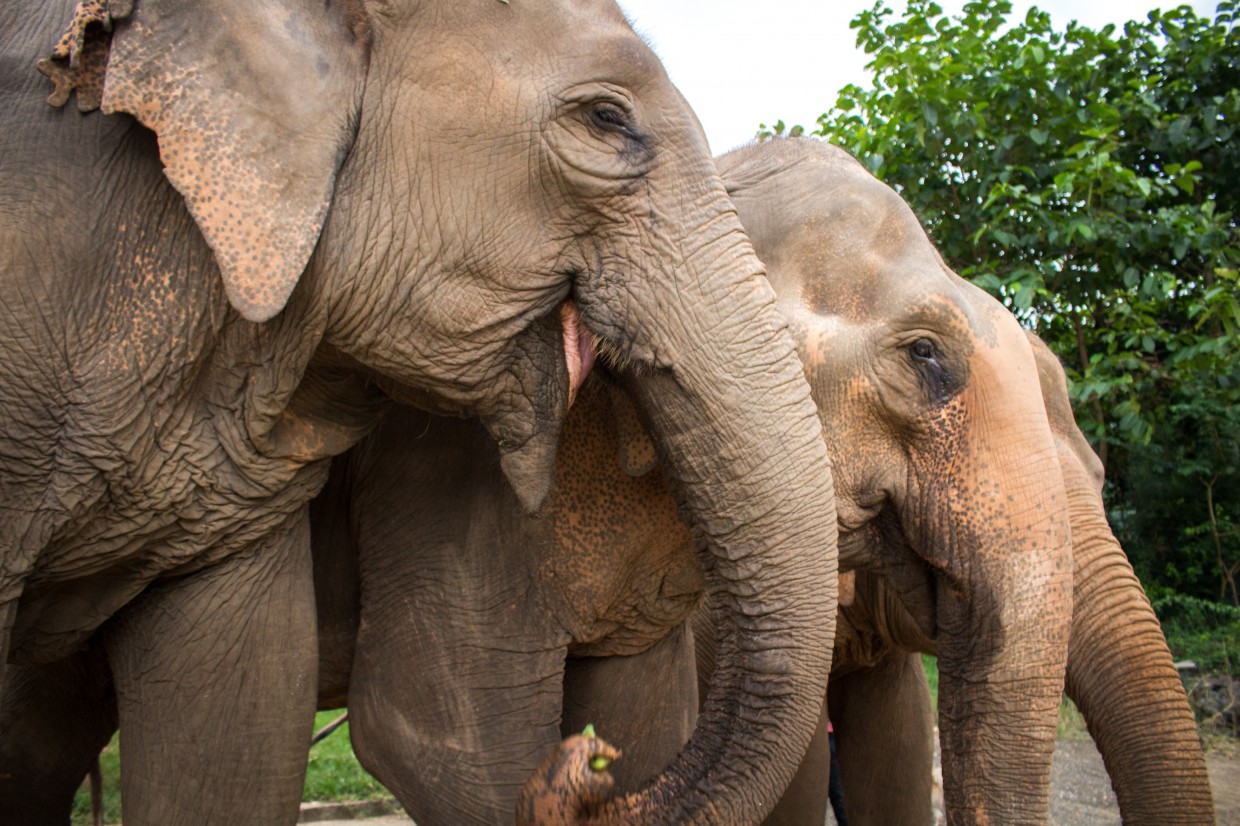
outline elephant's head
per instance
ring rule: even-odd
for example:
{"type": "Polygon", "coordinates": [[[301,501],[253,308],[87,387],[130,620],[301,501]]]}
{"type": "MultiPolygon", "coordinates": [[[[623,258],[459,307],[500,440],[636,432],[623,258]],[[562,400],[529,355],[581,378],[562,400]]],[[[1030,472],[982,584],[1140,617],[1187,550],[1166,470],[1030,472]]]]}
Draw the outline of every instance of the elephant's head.
{"type": "Polygon", "coordinates": [[[598,351],[636,397],[698,534],[715,599],[727,616],[717,691],[695,737],[672,770],[644,793],[616,802],[611,813],[654,820],[709,810],[711,822],[750,821],[773,802],[814,729],[814,686],[826,680],[834,615],[835,517],[827,455],[791,339],[713,163],[700,126],[656,59],[610,0],[92,0],[59,53],[78,57],[75,65],[45,65],[62,90],[102,91],[103,111],[130,113],[156,132],[167,176],[182,194],[217,260],[231,304],[267,336],[296,336],[370,372],[382,387],[433,406],[479,415],[500,445],[504,470],[527,507],[536,507],[548,487],[557,433],[569,401],[598,351]]]}
{"type": "Polygon", "coordinates": [[[1071,613],[1071,561],[1065,496],[1033,354],[1014,317],[992,298],[958,277],[945,265],[906,204],[835,146],[807,141],[782,141],[739,150],[719,161],[725,180],[797,338],[835,468],[842,568],[875,568],[890,580],[940,659],[940,719],[944,748],[944,776],[952,822],[1045,822],[1049,773],[1071,613]]]}

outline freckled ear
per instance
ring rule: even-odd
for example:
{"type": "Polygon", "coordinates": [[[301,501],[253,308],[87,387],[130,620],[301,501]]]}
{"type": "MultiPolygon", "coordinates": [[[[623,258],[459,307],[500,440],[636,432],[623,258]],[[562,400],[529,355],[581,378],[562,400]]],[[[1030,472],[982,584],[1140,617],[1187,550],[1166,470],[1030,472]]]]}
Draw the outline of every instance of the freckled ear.
{"type": "Polygon", "coordinates": [[[611,401],[613,419],[617,429],[618,459],[624,471],[632,477],[639,477],[648,473],[657,466],[657,458],[653,442],[639,416],[632,400],[623,390],[609,382],[607,385],[611,401]]]}
{"type": "Polygon", "coordinates": [[[354,134],[368,49],[356,9],[334,0],[132,0],[84,0],[82,5],[111,7],[107,21],[99,21],[113,31],[103,84],[102,106],[104,113],[128,112],[156,133],[167,177],[182,195],[216,257],[232,304],[248,320],[263,321],[280,312],[314,249],[331,200],[336,174],[354,134]]]}

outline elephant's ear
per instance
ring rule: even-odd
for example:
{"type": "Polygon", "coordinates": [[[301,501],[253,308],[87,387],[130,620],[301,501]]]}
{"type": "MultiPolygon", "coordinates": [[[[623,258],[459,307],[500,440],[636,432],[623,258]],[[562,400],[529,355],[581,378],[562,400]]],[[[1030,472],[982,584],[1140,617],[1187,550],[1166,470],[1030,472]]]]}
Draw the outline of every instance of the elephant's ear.
{"type": "MultiPolygon", "coordinates": [[[[336,173],[353,139],[368,53],[366,20],[357,0],[82,0],[71,31],[52,54],[76,70],[75,49],[90,61],[92,39],[113,31],[103,76],[102,105],[104,113],[127,112],[156,132],[166,176],[182,195],[217,259],[231,303],[248,320],[263,321],[281,311],[315,247],[331,199],[336,173]]],[[[53,104],[68,97],[59,79],[53,104]]],[[[40,66],[50,76],[56,67],[40,66]]]]}
{"type": "Polygon", "coordinates": [[[613,418],[617,431],[618,459],[624,471],[632,477],[640,477],[653,470],[657,463],[655,448],[649,433],[640,418],[632,400],[623,390],[608,382],[613,418]]]}

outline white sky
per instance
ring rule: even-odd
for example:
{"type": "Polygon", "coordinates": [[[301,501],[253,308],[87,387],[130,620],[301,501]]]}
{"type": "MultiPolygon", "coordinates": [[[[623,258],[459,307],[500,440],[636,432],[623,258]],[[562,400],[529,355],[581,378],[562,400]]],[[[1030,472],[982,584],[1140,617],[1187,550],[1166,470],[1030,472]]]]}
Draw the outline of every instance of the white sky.
{"type": "MultiPolygon", "coordinates": [[[[839,89],[850,82],[868,86],[867,56],[855,46],[855,33],[848,24],[857,13],[873,6],[873,0],[617,0],[639,31],[651,41],[673,80],[695,110],[704,127],[713,152],[722,153],[752,138],[760,122],[769,124],[778,119],[812,128],[818,116],[833,103],[839,89]]],[[[1151,8],[1174,8],[1181,0],[1013,0],[1012,20],[1022,20],[1030,4],[1050,12],[1053,26],[1061,31],[1071,18],[1095,29],[1107,24],[1145,18],[1151,8]]],[[[1197,15],[1214,17],[1215,0],[1190,0],[1197,15]]],[[[965,0],[938,0],[949,14],[959,14],[965,0]]],[[[905,5],[897,0],[888,3],[901,12],[905,5]]]]}

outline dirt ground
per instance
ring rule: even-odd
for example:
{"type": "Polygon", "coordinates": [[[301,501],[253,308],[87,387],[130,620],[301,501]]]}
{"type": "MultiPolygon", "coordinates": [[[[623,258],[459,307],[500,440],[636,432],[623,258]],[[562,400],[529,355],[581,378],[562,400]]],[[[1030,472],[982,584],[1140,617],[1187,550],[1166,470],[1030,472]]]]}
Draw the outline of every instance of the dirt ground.
{"type": "MultiPolygon", "coordinates": [[[[1057,741],[1052,772],[1050,823],[1054,826],[1120,826],[1121,820],[1116,800],[1099,753],[1091,740],[1086,739],[1061,739],[1057,741]]],[[[1218,826],[1240,826],[1240,750],[1233,746],[1207,752],[1207,765],[1213,792],[1218,826]]],[[[944,824],[940,799],[936,799],[936,824],[944,824]]],[[[937,746],[934,769],[939,772],[937,746]]]]}
{"type": "MultiPolygon", "coordinates": [[[[1100,757],[1092,742],[1088,740],[1060,740],[1057,744],[1053,769],[1051,801],[1051,823],[1055,826],[1117,826],[1121,822],[1115,800],[1100,757]]],[[[1207,762],[1214,793],[1218,826],[1240,826],[1240,752],[1233,748],[1214,750],[1207,754],[1207,762]]],[[[408,826],[412,821],[405,817],[388,816],[363,820],[318,821],[319,826],[346,826],[363,822],[368,826],[408,826]]]]}
{"type": "MultiPolygon", "coordinates": [[[[1069,826],[1117,826],[1121,823],[1115,799],[1099,755],[1092,741],[1087,740],[1060,740],[1057,744],[1052,776],[1051,823],[1069,826]]],[[[1240,826],[1240,756],[1234,748],[1209,751],[1206,759],[1215,801],[1216,821],[1219,826],[1240,826]]]]}

